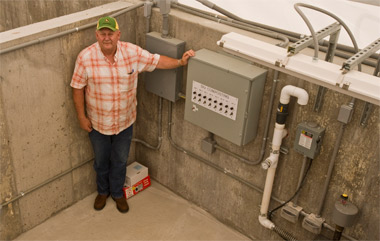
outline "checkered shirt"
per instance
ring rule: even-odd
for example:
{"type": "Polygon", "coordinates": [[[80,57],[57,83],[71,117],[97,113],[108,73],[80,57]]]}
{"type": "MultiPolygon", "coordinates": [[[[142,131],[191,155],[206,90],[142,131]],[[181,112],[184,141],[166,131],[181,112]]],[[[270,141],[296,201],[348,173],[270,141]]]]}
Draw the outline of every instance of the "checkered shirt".
{"type": "Polygon", "coordinates": [[[117,134],[124,130],[133,124],[136,119],[136,107],[137,103],[136,94],[138,73],[145,71],[153,71],[156,67],[161,56],[157,54],[152,54],[136,45],[118,40],[117,49],[114,59],[115,61],[113,65],[103,54],[98,43],[92,45],[81,51],[77,58],[75,67],[70,86],[79,90],[85,87],[85,98],[87,115],[91,122],[93,128],[105,135],[112,135],[117,134]]]}

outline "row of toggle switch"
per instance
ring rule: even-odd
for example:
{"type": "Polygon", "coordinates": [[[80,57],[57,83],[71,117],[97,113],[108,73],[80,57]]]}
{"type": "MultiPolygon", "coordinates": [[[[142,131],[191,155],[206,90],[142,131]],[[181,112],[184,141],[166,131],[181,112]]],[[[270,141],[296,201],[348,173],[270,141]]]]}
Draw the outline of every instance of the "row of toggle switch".
{"type": "Polygon", "coordinates": [[[218,97],[210,93],[208,93],[204,91],[199,91],[194,90],[192,93],[192,102],[193,102],[202,106],[210,110],[220,114],[234,120],[236,119],[236,104],[238,103],[229,103],[227,99],[224,99],[220,97],[218,97]]]}

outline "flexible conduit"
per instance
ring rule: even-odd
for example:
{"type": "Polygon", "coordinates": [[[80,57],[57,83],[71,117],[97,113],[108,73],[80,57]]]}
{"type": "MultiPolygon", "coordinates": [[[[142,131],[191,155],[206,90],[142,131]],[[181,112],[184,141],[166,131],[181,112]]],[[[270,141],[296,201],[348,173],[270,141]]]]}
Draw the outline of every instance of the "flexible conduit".
{"type": "MultiPolygon", "coordinates": [[[[315,33],[314,29],[305,14],[300,10],[299,6],[312,9],[318,11],[327,15],[333,18],[339,22],[344,28],[348,34],[352,42],[354,47],[355,53],[359,52],[359,49],[357,43],[353,34],[349,28],[340,18],[333,14],[325,10],[308,4],[300,3],[296,3],[294,6],[295,9],[306,23],[312,35],[314,42],[314,58],[318,58],[319,45],[315,33]]],[[[358,67],[358,70],[361,71],[361,65],[359,63],[358,67]]]]}
{"type": "MultiPolygon", "coordinates": [[[[97,22],[93,22],[95,23],[91,23],[78,27],[68,30],[54,34],[44,37],[39,38],[25,43],[21,44],[8,48],[0,50],[0,55],[3,54],[20,49],[33,45],[41,43],[50,40],[66,35],[76,32],[78,32],[97,25],[97,22]]],[[[144,6],[144,3],[140,3],[131,6],[127,8],[110,15],[112,17],[116,17],[125,13],[131,11],[140,7],[144,6]]]]}
{"type": "MultiPolygon", "coordinates": [[[[301,34],[285,30],[243,19],[212,3],[206,0],[201,0],[201,3],[208,7],[213,6],[212,10],[213,9],[229,17],[229,18],[204,11],[185,5],[177,3],[172,3],[174,7],[176,7],[184,11],[192,14],[228,25],[242,29],[250,31],[242,26],[242,23],[245,23],[245,26],[254,26],[262,28],[262,31],[266,29],[271,31],[285,35],[291,42],[296,42],[304,36],[301,34]],[[241,24],[236,24],[236,19],[232,19],[235,17],[241,21],[237,21],[241,24]],[[204,4],[204,2],[208,2],[210,4],[204,4]]],[[[337,49],[355,54],[359,51],[357,49],[341,44],[337,44],[336,50],[337,49]]],[[[331,13],[319,8],[309,5],[305,4],[304,8],[305,7],[309,7],[317,11],[320,11],[336,19],[338,22],[341,21],[338,17],[331,13]]],[[[324,39],[319,49],[324,52],[327,52],[327,47],[330,43],[324,39]]],[[[341,52],[336,52],[335,55],[342,58],[347,59],[352,56],[341,52]]],[[[361,63],[374,67],[377,64],[371,61],[365,60],[361,63]]],[[[375,59],[379,58],[380,55],[375,53],[370,56],[371,58],[375,59]]],[[[346,26],[343,22],[342,26],[346,26]]],[[[349,30],[347,26],[348,32],[349,30]]],[[[265,35],[269,37],[271,36],[265,35]]]]}

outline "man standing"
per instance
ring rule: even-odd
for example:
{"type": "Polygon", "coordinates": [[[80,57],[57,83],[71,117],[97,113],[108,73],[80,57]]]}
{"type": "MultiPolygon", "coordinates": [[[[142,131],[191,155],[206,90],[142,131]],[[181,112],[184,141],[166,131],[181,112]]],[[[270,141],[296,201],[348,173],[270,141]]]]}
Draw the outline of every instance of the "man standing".
{"type": "Polygon", "coordinates": [[[111,17],[101,17],[98,22],[95,34],[97,42],[81,51],[77,58],[72,80],[70,85],[73,89],[73,98],[80,127],[88,132],[95,154],[94,168],[96,172],[96,179],[98,195],[95,200],[94,207],[97,211],[103,209],[109,195],[114,199],[118,210],[123,213],[127,212],[129,208],[122,189],[125,181],[127,159],[132,138],[133,124],[136,119],[136,94],[138,73],[145,71],[152,71],[156,68],[163,69],[170,69],[186,65],[189,58],[195,55],[194,51],[190,50],[184,53],[181,59],[176,59],[156,54],[152,54],[136,45],[130,43],[119,41],[121,35],[117,21],[111,17]]]}

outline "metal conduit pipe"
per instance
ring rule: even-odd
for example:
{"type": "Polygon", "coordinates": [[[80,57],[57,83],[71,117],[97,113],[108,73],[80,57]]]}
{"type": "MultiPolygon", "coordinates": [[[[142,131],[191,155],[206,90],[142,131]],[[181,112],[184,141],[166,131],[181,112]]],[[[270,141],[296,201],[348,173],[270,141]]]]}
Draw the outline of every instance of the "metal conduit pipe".
{"type": "Polygon", "coordinates": [[[169,17],[170,9],[171,5],[169,0],[158,0],[158,6],[162,15],[162,35],[160,35],[164,38],[169,38],[169,17]]]}
{"type": "MultiPolygon", "coordinates": [[[[70,34],[76,32],[78,32],[97,25],[97,22],[93,23],[91,23],[78,27],[68,30],[54,34],[36,39],[28,42],[11,47],[0,50],[0,55],[3,54],[20,49],[31,46],[32,45],[41,43],[50,40],[70,34]]],[[[133,10],[140,7],[144,6],[144,3],[139,3],[122,10],[111,15],[109,16],[114,17],[121,15],[125,13],[133,10]]]]}
{"type": "MultiPolygon", "coordinates": [[[[233,174],[228,170],[219,166],[204,158],[192,152],[185,149],[177,144],[173,139],[171,133],[171,128],[174,123],[172,123],[172,102],[169,101],[168,122],[168,138],[170,142],[170,144],[178,150],[184,153],[185,154],[190,156],[217,170],[218,171],[223,173],[228,176],[257,191],[260,193],[264,193],[262,189],[247,181],[233,174]]],[[[272,196],[271,199],[279,203],[283,203],[283,201],[282,201],[276,197],[272,196]]]]}
{"type": "Polygon", "coordinates": [[[153,146],[142,140],[133,138],[132,141],[138,143],[143,144],[144,146],[154,150],[159,150],[161,146],[163,137],[162,136],[162,105],[163,101],[162,97],[159,97],[159,104],[158,121],[158,135],[157,140],[158,138],[158,144],[155,146],[153,146]]]}
{"type": "MultiPolygon", "coordinates": [[[[311,9],[325,14],[333,18],[341,24],[344,28],[348,34],[354,46],[355,54],[360,51],[359,50],[357,43],[353,34],[347,25],[340,18],[333,14],[325,10],[308,4],[301,3],[297,3],[293,6],[303,19],[307,25],[312,34],[314,42],[314,49],[318,49],[319,47],[318,42],[315,35],[315,32],[309,21],[300,9],[299,6],[311,9]]],[[[358,70],[361,71],[361,66],[359,63],[358,68],[358,70]]],[[[318,56],[318,52],[316,50],[314,54],[318,56]]]]}
{"type": "MultiPolygon", "coordinates": [[[[302,183],[303,178],[305,174],[306,165],[308,158],[307,156],[304,156],[301,169],[300,172],[299,180],[297,186],[296,190],[298,190],[300,187],[302,183]]],[[[293,200],[293,205],[295,205],[296,206],[298,201],[299,193],[297,193],[293,200]]]]}
{"type": "MultiPolygon", "coordinates": [[[[338,154],[341,142],[345,128],[346,125],[350,120],[349,118],[346,122],[348,122],[347,123],[343,122],[341,124],[337,138],[335,142],[335,143],[332,155],[330,161],[327,176],[324,185],[322,193],[322,197],[319,206],[318,210],[317,215],[320,216],[322,212],[325,200],[330,182],[332,176],[332,172],[334,167],[335,161],[338,154]]],[[[356,99],[353,97],[348,105],[353,111],[356,99]]]]}
{"type": "Polygon", "coordinates": [[[1,204],[0,209],[5,206],[6,206],[11,203],[38,189],[56,180],[78,168],[94,160],[95,159],[91,159],[87,161],[86,161],[75,166],[53,177],[48,179],[45,181],[25,191],[19,193],[17,196],[13,197],[9,200],[1,204]]]}
{"type": "Polygon", "coordinates": [[[289,39],[285,36],[277,33],[266,30],[265,29],[255,28],[251,25],[244,24],[238,21],[231,19],[223,19],[218,16],[219,15],[214,15],[209,13],[205,15],[204,11],[199,11],[195,9],[182,4],[176,3],[172,3],[173,7],[180,9],[182,11],[186,12],[220,23],[241,29],[249,31],[269,37],[282,40],[283,42],[278,45],[282,46],[286,46],[289,42],[289,39]]]}
{"type": "Polygon", "coordinates": [[[271,118],[271,114],[273,109],[273,105],[275,94],[276,89],[278,81],[278,76],[279,74],[277,70],[275,70],[274,73],[270,99],[267,113],[265,125],[264,130],[263,139],[261,147],[260,154],[257,160],[253,161],[251,161],[248,159],[232,152],[221,146],[216,143],[215,148],[228,154],[245,163],[251,165],[255,165],[260,164],[263,160],[265,152],[265,148],[267,143],[268,138],[269,139],[268,135],[271,118]]]}
{"type": "Polygon", "coordinates": [[[326,178],[323,188],[321,199],[321,200],[318,207],[317,215],[320,216],[322,212],[324,204],[324,201],[326,197],[328,189],[329,183],[330,185],[330,180],[332,175],[332,171],[335,163],[336,157],[338,153],[342,138],[345,128],[345,124],[342,123],[340,126],[339,132],[336,140],[335,143],[332,155],[330,161],[326,178]]]}

